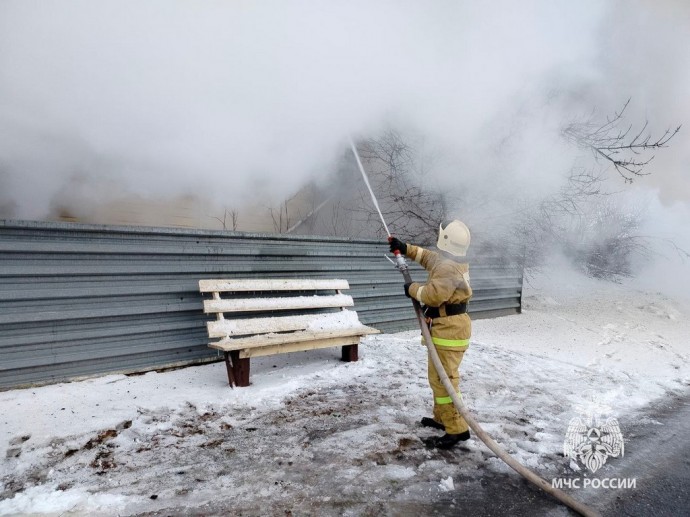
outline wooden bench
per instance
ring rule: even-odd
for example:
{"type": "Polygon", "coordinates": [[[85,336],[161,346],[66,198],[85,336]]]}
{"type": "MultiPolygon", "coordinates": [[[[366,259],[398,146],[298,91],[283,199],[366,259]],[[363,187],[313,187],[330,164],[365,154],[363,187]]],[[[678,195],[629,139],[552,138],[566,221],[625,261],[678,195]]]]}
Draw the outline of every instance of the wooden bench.
{"type": "Polygon", "coordinates": [[[352,297],[341,292],[350,287],[346,280],[296,279],[240,279],[236,280],[199,280],[199,292],[210,294],[213,298],[204,300],[204,313],[216,315],[217,320],[207,322],[209,338],[221,338],[209,343],[210,347],[223,352],[230,386],[249,386],[250,357],[254,357],[336,346],[342,346],[342,361],[354,361],[358,360],[358,345],[362,336],[380,332],[375,329],[361,324],[355,311],[345,309],[354,305],[352,297]]]}

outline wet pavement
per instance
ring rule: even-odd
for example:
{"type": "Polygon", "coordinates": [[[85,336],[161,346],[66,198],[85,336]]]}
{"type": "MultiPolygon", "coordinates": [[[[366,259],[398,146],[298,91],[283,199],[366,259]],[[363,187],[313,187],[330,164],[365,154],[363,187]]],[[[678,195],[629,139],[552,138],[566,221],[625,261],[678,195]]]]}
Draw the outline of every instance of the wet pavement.
{"type": "Polygon", "coordinates": [[[600,492],[596,498],[606,516],[690,516],[690,398],[687,394],[677,394],[658,406],[648,414],[649,418],[636,425],[628,426],[625,449],[626,464],[615,472],[616,477],[636,480],[636,487],[632,489],[612,490],[600,492]]]}

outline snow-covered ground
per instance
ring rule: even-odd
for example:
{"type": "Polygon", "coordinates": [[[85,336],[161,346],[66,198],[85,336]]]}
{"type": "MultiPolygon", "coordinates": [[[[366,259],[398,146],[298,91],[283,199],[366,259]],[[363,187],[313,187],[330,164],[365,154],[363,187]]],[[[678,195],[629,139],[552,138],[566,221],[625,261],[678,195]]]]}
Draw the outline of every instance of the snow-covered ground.
{"type": "MultiPolygon", "coordinates": [[[[418,331],[366,337],[357,363],[340,363],[337,348],[253,359],[251,388],[229,389],[223,363],[136,376],[111,375],[84,381],[0,393],[1,427],[0,515],[181,515],[190,514],[283,515],[418,515],[458,513],[466,486],[476,491],[478,477],[517,478],[474,437],[456,451],[428,451],[419,439],[436,433],[417,424],[421,417],[430,414],[431,394],[426,382],[426,349],[421,345],[418,331]]],[[[523,314],[474,322],[472,344],[461,367],[464,400],[487,431],[515,457],[547,479],[578,475],[575,464],[561,455],[568,422],[592,393],[619,419],[623,435],[638,422],[651,402],[670,393],[685,393],[690,383],[690,302],[635,288],[635,283],[615,284],[592,280],[573,273],[544,273],[525,286],[523,314]]],[[[623,458],[611,458],[601,470],[611,476],[623,458]]],[[[553,503],[553,515],[566,515],[565,510],[553,503]]]]}

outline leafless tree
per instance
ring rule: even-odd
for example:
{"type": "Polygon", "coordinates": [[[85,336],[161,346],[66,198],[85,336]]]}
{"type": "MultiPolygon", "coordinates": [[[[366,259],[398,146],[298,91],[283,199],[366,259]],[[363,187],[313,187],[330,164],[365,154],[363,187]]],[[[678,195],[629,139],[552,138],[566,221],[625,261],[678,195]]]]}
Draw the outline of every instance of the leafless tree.
{"type": "Polygon", "coordinates": [[[356,237],[353,219],[350,215],[352,211],[343,199],[333,199],[330,208],[324,214],[321,227],[327,235],[342,237],[356,237]]]}
{"type": "Polygon", "coordinates": [[[268,208],[273,224],[274,231],[277,233],[285,233],[291,228],[294,222],[294,218],[289,204],[298,196],[295,194],[278,205],[278,207],[270,206],[268,208]]]}
{"type": "Polygon", "coordinates": [[[681,125],[673,129],[667,129],[659,138],[653,138],[648,131],[648,124],[647,120],[637,131],[633,129],[633,125],[625,125],[624,114],[630,103],[629,98],[620,111],[614,112],[613,116],[607,116],[605,122],[597,122],[592,115],[585,122],[574,122],[566,126],[563,131],[565,137],[580,147],[590,150],[597,160],[602,160],[613,165],[615,169],[626,182],[631,183],[635,177],[644,176],[650,174],[645,168],[654,158],[653,151],[667,146],[668,142],[680,131],[681,125]]]}
{"type": "MultiPolygon", "coordinates": [[[[357,146],[365,164],[381,210],[391,233],[401,235],[421,244],[426,244],[435,234],[441,221],[446,217],[448,202],[446,195],[431,182],[425,166],[424,159],[410,141],[394,130],[388,130],[381,137],[365,140],[357,146]]],[[[359,191],[361,213],[365,214],[367,223],[377,229],[378,234],[383,234],[383,226],[374,207],[366,187],[362,187],[359,191]]]]}
{"type": "Polygon", "coordinates": [[[223,218],[212,216],[214,220],[215,219],[221,223],[223,230],[229,230],[236,231],[238,226],[239,212],[235,209],[231,209],[225,208],[224,211],[223,218]]]}
{"type": "Polygon", "coordinates": [[[597,122],[592,115],[584,122],[573,122],[564,127],[563,133],[566,138],[581,148],[592,152],[597,163],[593,168],[572,168],[562,188],[533,205],[525,208],[516,219],[515,242],[526,243],[525,263],[529,267],[537,267],[550,248],[559,247],[590,275],[612,279],[631,274],[630,265],[633,256],[645,257],[650,255],[652,247],[649,238],[636,233],[643,215],[640,211],[621,207],[614,192],[605,186],[608,176],[607,167],[601,167],[601,161],[614,167],[627,184],[637,177],[650,174],[647,167],[654,157],[652,151],[665,147],[681,128],[666,130],[660,138],[653,139],[647,131],[647,121],[635,132],[632,125],[624,126],[624,114],[629,105],[629,99],[621,110],[608,117],[602,122],[597,122]]]}
{"type": "Polygon", "coordinates": [[[527,207],[516,216],[515,222],[504,243],[504,247],[515,255],[522,255],[525,267],[530,271],[538,271],[551,251],[560,250],[579,268],[591,276],[612,280],[632,274],[631,266],[633,257],[647,257],[652,253],[648,240],[638,232],[645,213],[638,207],[624,206],[615,194],[601,191],[598,186],[599,182],[598,175],[586,173],[585,188],[580,184],[582,172],[575,172],[570,181],[558,192],[546,198],[535,206],[527,207]],[[521,247],[524,251],[519,253],[521,247]]]}
{"type": "Polygon", "coordinates": [[[577,264],[593,277],[615,280],[619,277],[632,276],[631,262],[634,256],[649,257],[652,253],[648,241],[639,234],[643,213],[640,208],[625,208],[612,198],[597,198],[592,205],[592,214],[588,219],[579,221],[579,225],[570,234],[572,242],[565,241],[566,252],[570,251],[577,264]]]}
{"type": "MultiPolygon", "coordinates": [[[[296,217],[295,215],[296,222],[292,223],[285,231],[285,233],[292,233],[298,231],[303,233],[305,232],[312,233],[317,225],[319,213],[323,208],[331,202],[333,198],[333,194],[328,195],[319,189],[312,183],[305,191],[303,198],[303,202],[305,206],[301,207],[299,204],[295,207],[296,217]],[[307,212],[303,216],[302,209],[308,207],[307,212]]],[[[297,195],[290,199],[295,200],[297,195]]]]}

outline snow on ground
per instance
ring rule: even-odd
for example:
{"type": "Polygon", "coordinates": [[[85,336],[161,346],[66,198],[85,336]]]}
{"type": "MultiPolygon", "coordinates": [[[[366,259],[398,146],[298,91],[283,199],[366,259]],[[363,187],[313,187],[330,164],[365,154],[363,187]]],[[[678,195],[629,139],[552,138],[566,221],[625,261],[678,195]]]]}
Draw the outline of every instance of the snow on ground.
{"type": "MultiPolygon", "coordinates": [[[[340,363],[338,349],[329,349],[253,359],[251,388],[228,389],[223,363],[135,376],[110,375],[85,381],[1,392],[0,469],[0,515],[183,515],[187,514],[286,515],[363,515],[454,514],[462,504],[465,489],[482,498],[480,479],[514,480],[517,476],[474,438],[455,451],[430,451],[419,439],[437,433],[416,423],[430,411],[431,398],[426,379],[426,349],[421,345],[418,331],[367,337],[360,348],[360,362],[340,363]]],[[[595,392],[620,420],[623,434],[642,417],[641,411],[652,401],[670,392],[683,393],[690,383],[690,303],[635,289],[634,282],[623,285],[600,282],[573,273],[544,274],[525,287],[524,314],[474,322],[473,340],[461,367],[463,398],[485,429],[515,457],[547,479],[574,473],[561,452],[565,431],[585,393],[595,392]]],[[[567,515],[562,507],[547,501],[553,515],[567,515]]],[[[610,460],[601,471],[614,473],[617,459],[610,460]]]]}

